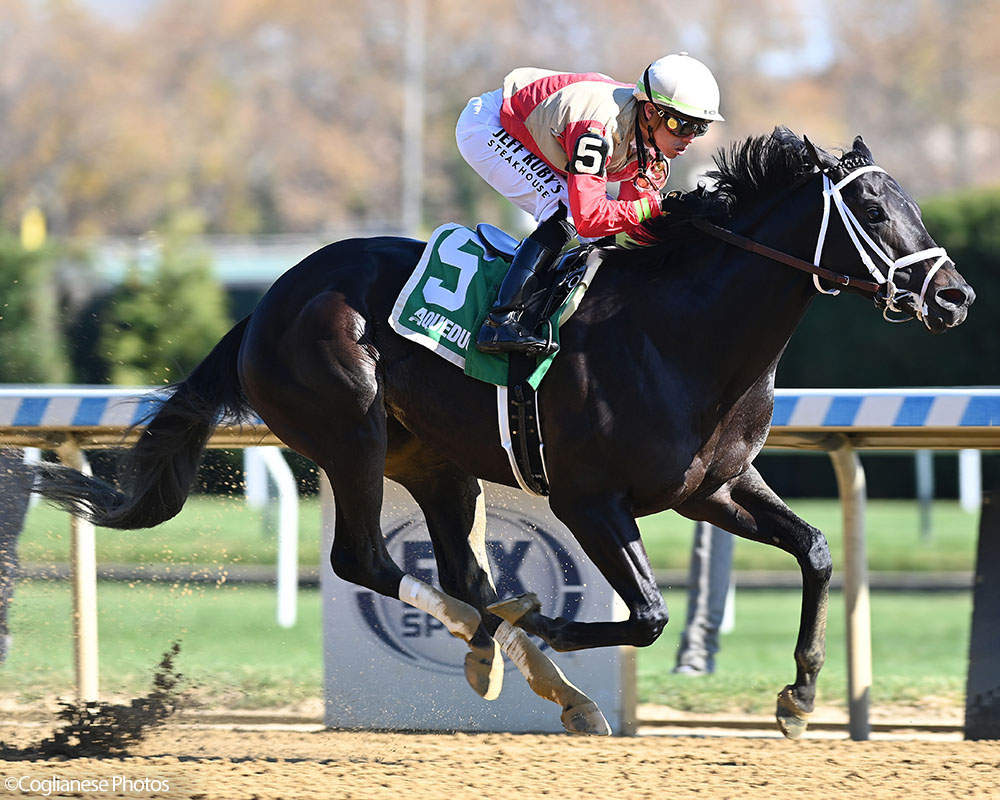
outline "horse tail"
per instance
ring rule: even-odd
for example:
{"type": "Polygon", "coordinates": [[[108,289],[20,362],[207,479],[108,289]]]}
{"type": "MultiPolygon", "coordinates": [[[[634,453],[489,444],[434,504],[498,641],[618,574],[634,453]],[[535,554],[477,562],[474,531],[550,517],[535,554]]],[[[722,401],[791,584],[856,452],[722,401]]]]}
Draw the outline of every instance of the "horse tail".
{"type": "Polygon", "coordinates": [[[41,465],[35,490],[52,503],[99,526],[120,529],[150,528],[175,516],[182,508],[192,488],[208,441],[216,425],[224,418],[233,421],[247,420],[251,409],[240,385],[237,368],[238,355],[249,320],[249,315],[231,329],[186,379],[170,387],[170,394],[153,413],[135,445],[127,453],[120,467],[116,487],[67,467],[50,464],[41,465]]]}

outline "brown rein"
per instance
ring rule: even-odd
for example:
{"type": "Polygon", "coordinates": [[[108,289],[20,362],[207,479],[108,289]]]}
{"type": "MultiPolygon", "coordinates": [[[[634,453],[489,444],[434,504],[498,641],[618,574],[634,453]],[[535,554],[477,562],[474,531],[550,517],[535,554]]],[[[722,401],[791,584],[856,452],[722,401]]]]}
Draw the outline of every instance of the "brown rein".
{"type": "Polygon", "coordinates": [[[876,294],[880,291],[880,284],[869,280],[865,280],[829,270],[757,242],[714,224],[701,217],[692,217],[690,222],[697,229],[729,244],[803,271],[811,273],[839,285],[853,287],[876,294]]]}

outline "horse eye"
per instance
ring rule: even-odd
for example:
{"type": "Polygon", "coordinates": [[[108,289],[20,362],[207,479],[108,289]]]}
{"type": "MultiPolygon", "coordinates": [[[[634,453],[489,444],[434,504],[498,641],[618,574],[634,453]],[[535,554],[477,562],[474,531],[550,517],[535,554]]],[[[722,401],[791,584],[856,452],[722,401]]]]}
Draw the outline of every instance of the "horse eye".
{"type": "Polygon", "coordinates": [[[888,219],[882,210],[882,209],[877,206],[869,206],[866,210],[866,215],[869,222],[879,222],[888,219]]]}

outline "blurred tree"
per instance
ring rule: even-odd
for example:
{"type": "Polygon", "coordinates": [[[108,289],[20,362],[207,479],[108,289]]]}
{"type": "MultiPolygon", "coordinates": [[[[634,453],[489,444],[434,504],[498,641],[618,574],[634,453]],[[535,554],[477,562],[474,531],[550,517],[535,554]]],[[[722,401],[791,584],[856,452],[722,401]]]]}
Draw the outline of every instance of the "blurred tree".
{"type": "Polygon", "coordinates": [[[230,326],[223,289],[212,274],[210,259],[192,245],[189,228],[177,223],[163,241],[159,261],[148,273],[135,266],[97,312],[102,314],[97,348],[108,364],[108,376],[112,383],[126,385],[154,385],[177,381],[202,360],[230,326]]]}
{"type": "MultiPolygon", "coordinates": [[[[359,225],[391,232],[400,219],[406,0],[300,0],[291,4],[257,0],[147,0],[146,12],[116,23],[79,1],[4,0],[0,39],[0,224],[12,230],[31,203],[42,207],[54,235],[144,234],[185,208],[199,208],[211,233],[338,231],[359,225]]],[[[692,186],[716,147],[783,123],[827,146],[844,144],[861,131],[903,183],[919,196],[966,182],[1000,181],[1000,111],[996,108],[998,0],[888,0],[884,3],[783,0],[708,0],[692,5],[556,0],[426,0],[424,216],[428,227],[449,219],[504,221],[505,207],[459,158],[453,139],[454,120],[469,97],[497,87],[510,68],[523,65],[603,72],[630,83],[652,58],[685,49],[709,63],[720,77],[726,120],[676,164],[673,186],[692,186]]]]}
{"type": "Polygon", "coordinates": [[[46,250],[26,251],[14,237],[0,237],[0,343],[0,383],[22,383],[65,382],[69,376],[68,360],[62,347],[62,338],[59,334],[58,306],[52,287],[54,260],[46,250]]]}
{"type": "Polygon", "coordinates": [[[995,45],[1000,33],[1000,4],[995,0],[886,0],[878,4],[856,0],[842,0],[833,25],[839,56],[832,74],[851,133],[863,132],[870,145],[883,154],[884,166],[899,177],[915,196],[924,196],[975,183],[1000,182],[1000,135],[1000,113],[995,102],[999,65],[995,45]]]}

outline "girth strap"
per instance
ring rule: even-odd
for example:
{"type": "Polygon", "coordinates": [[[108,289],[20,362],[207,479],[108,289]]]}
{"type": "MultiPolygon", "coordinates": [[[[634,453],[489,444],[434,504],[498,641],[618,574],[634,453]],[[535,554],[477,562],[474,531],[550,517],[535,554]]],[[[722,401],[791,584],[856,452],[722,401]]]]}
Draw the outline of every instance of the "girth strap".
{"type": "Polygon", "coordinates": [[[537,394],[527,380],[535,368],[536,357],[517,352],[508,354],[509,374],[506,396],[510,441],[508,453],[515,477],[523,488],[535,495],[548,496],[549,490],[544,458],[544,444],[542,440],[537,394]]]}

